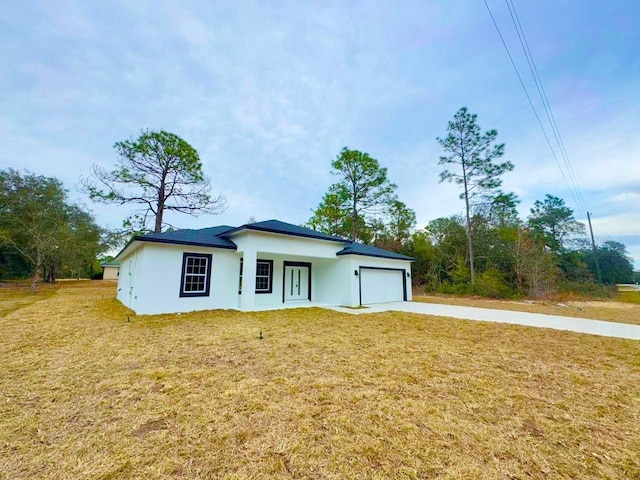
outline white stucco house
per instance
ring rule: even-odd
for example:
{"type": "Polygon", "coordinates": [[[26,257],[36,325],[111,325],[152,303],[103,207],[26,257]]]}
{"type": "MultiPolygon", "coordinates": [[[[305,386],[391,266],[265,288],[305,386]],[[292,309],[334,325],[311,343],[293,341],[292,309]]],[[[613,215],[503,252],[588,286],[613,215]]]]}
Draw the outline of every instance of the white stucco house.
{"type": "Polygon", "coordinates": [[[220,226],[196,230],[182,230],[137,236],[114,259],[120,263],[117,297],[121,302],[139,314],[171,313],[213,309],[234,309],[249,311],[291,307],[337,305],[355,307],[374,303],[411,300],[411,257],[354,242],[276,220],[270,220],[236,227],[220,226]]]}

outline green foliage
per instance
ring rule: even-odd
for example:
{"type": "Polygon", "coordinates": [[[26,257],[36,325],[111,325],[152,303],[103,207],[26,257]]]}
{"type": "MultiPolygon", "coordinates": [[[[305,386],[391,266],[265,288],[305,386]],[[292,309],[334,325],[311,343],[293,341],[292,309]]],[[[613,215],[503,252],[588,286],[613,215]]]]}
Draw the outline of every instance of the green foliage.
{"type": "Polygon", "coordinates": [[[464,260],[459,256],[457,263],[456,268],[450,272],[450,277],[453,283],[457,285],[468,285],[470,280],[470,273],[465,264],[464,260]]]}
{"type": "Polygon", "coordinates": [[[406,206],[403,202],[396,199],[391,201],[387,207],[386,214],[386,222],[382,219],[372,223],[372,228],[375,232],[375,236],[374,245],[380,248],[398,252],[406,248],[412,237],[416,222],[416,216],[414,211],[406,206]]]}
{"type": "Polygon", "coordinates": [[[413,233],[411,239],[406,245],[402,253],[403,253],[416,259],[412,266],[413,285],[417,287],[421,287],[429,291],[435,291],[439,285],[440,281],[438,274],[439,268],[439,262],[438,251],[432,244],[426,232],[424,231],[418,231],[413,233]]]}
{"type": "Polygon", "coordinates": [[[379,162],[365,153],[354,150],[350,150],[345,147],[331,164],[333,169],[332,173],[340,178],[337,182],[331,185],[307,225],[322,232],[345,237],[368,244],[377,240],[379,245],[384,245],[391,249],[398,250],[408,241],[415,225],[415,213],[404,204],[398,200],[395,194],[396,186],[388,180],[386,168],[380,166],[379,162]]]}
{"type": "Polygon", "coordinates": [[[470,273],[463,258],[459,257],[457,260],[456,267],[448,273],[448,279],[443,281],[437,289],[439,293],[447,294],[462,295],[471,294],[472,290],[470,283],[470,273]]]}
{"type": "Polygon", "coordinates": [[[502,299],[512,298],[516,295],[514,289],[506,282],[504,273],[494,268],[490,268],[480,274],[477,282],[472,288],[473,293],[480,296],[491,298],[502,299]]]}
{"type": "MultiPolygon", "coordinates": [[[[625,246],[618,242],[609,241],[597,248],[597,255],[600,266],[603,284],[633,283],[633,266],[627,254],[625,246]]],[[[576,250],[565,250],[558,254],[559,265],[563,272],[566,282],[593,283],[597,273],[595,257],[592,248],[583,248],[576,250]]]]}
{"type": "MultiPolygon", "coordinates": [[[[608,298],[611,294],[611,288],[595,284],[595,265],[591,248],[563,248],[559,251],[550,250],[541,231],[522,223],[513,210],[517,201],[513,194],[498,194],[495,203],[487,203],[485,207],[476,209],[471,220],[474,233],[477,275],[475,283],[471,283],[470,270],[467,266],[468,252],[464,218],[456,216],[432,220],[425,228],[414,233],[403,252],[415,258],[413,281],[415,286],[430,292],[459,295],[476,295],[494,298],[511,298],[525,296],[536,298],[557,298],[557,296],[576,295],[583,297],[608,298]]],[[[603,275],[607,283],[623,283],[633,280],[632,266],[623,244],[608,241],[598,249],[603,275]]],[[[571,222],[571,211],[567,218],[571,222]]]]}
{"type": "Polygon", "coordinates": [[[33,274],[33,268],[28,260],[24,256],[20,255],[16,249],[7,244],[8,245],[0,245],[0,281],[11,279],[25,279],[33,274]]]}
{"type": "MultiPolygon", "coordinates": [[[[42,270],[51,281],[59,271],[73,269],[78,272],[83,268],[87,267],[104,247],[101,241],[102,230],[95,224],[93,217],[79,206],[68,202],[66,191],[58,179],[26,173],[24,174],[12,169],[0,172],[0,237],[4,246],[3,250],[6,254],[9,250],[22,256],[23,262],[30,265],[33,278],[33,289],[37,287],[42,270]]],[[[19,267],[19,263],[10,256],[4,255],[4,262],[19,267]]],[[[23,276],[24,270],[20,268],[14,272],[19,276],[23,276]]]]}
{"type": "Polygon", "coordinates": [[[443,281],[434,291],[439,294],[452,295],[470,295],[469,285],[465,284],[461,284],[453,283],[450,281],[443,281]]]}
{"type": "MultiPolygon", "coordinates": [[[[587,258],[592,260],[593,256],[592,252],[585,250],[567,250],[558,255],[559,268],[563,271],[565,279],[569,282],[584,282],[593,283],[595,278],[595,274],[592,274],[592,270],[588,265],[587,258]]],[[[593,262],[593,270],[595,270],[595,262],[593,262]]]]}
{"type": "Polygon", "coordinates": [[[475,284],[471,284],[469,270],[464,262],[460,262],[456,270],[451,273],[451,281],[446,281],[437,287],[436,291],[443,294],[464,295],[472,295],[500,299],[512,298],[516,296],[514,289],[505,281],[503,273],[496,269],[491,268],[483,272],[479,275],[475,284]]]}
{"type": "Polygon", "coordinates": [[[518,226],[521,222],[518,216],[517,205],[521,202],[513,192],[506,193],[502,191],[497,191],[483,196],[482,200],[474,205],[473,211],[475,216],[479,216],[485,219],[485,221],[493,227],[518,226]]]}
{"type": "Polygon", "coordinates": [[[120,205],[129,204],[138,205],[139,209],[122,223],[127,232],[148,231],[148,224],[153,221],[153,231],[160,232],[167,224],[164,218],[164,212],[171,211],[195,216],[202,214],[217,214],[224,210],[225,200],[222,194],[212,198],[210,181],[204,174],[198,153],[191,145],[175,134],[161,130],[157,131],[146,130],[138,138],[117,142],[113,145],[118,155],[117,165],[114,170],[108,171],[94,165],[91,178],[82,181],[84,191],[95,201],[120,205]]]}
{"type": "Polygon", "coordinates": [[[452,181],[464,189],[460,195],[461,199],[470,199],[499,188],[502,183],[501,175],[514,169],[512,162],[492,163],[504,155],[505,144],[494,144],[499,133],[495,130],[490,130],[482,134],[477,121],[477,114],[469,114],[466,107],[462,107],[454,116],[453,121],[448,122],[447,137],[436,139],[446,153],[440,157],[439,165],[454,165],[455,171],[445,169],[440,174],[440,181],[452,181]]]}
{"type": "Polygon", "coordinates": [[[529,229],[520,227],[517,231],[510,249],[510,254],[513,261],[513,272],[515,276],[515,284],[516,290],[532,297],[545,297],[555,294],[559,272],[556,255],[546,250],[543,245],[535,240],[529,229]]]}
{"type": "Polygon", "coordinates": [[[363,217],[356,218],[357,224],[353,224],[353,217],[349,212],[349,207],[350,203],[349,196],[343,189],[339,190],[332,185],[329,190],[324,196],[322,201],[307,224],[310,228],[330,234],[347,238],[351,237],[355,228],[357,238],[364,243],[370,243],[372,239],[372,234],[369,230],[363,217]]]}
{"type": "MultiPolygon", "coordinates": [[[[459,197],[465,201],[466,219],[466,229],[468,248],[468,256],[471,284],[475,283],[474,252],[474,234],[471,219],[471,211],[474,205],[474,199],[479,198],[496,197],[495,192],[502,184],[501,176],[507,172],[513,170],[514,166],[511,162],[493,163],[504,155],[504,144],[495,144],[498,134],[496,130],[489,130],[483,134],[477,123],[477,115],[470,114],[464,106],[454,116],[453,120],[448,123],[446,138],[436,138],[446,154],[439,159],[439,165],[453,166],[453,170],[445,169],[440,174],[440,181],[454,182],[464,189],[459,197]]],[[[501,198],[499,203],[503,203],[509,198],[501,198]]],[[[501,197],[505,195],[500,192],[501,197]]]]}
{"type": "MultiPolygon", "coordinates": [[[[623,244],[613,241],[609,241],[597,248],[597,254],[602,276],[602,282],[605,284],[628,283],[633,283],[634,279],[633,265],[627,254],[626,248],[623,244]]],[[[585,263],[594,276],[596,270],[594,254],[590,249],[583,252],[585,263]]]]}
{"type": "Polygon", "coordinates": [[[616,295],[616,291],[615,287],[606,285],[601,285],[594,282],[565,281],[567,280],[559,282],[558,287],[558,292],[563,295],[569,296],[602,299],[614,298],[616,295]]]}
{"type": "Polygon", "coordinates": [[[581,223],[575,220],[572,209],[566,206],[563,199],[547,194],[543,201],[536,201],[529,217],[528,222],[532,233],[536,239],[542,242],[550,249],[555,252],[559,252],[566,248],[565,244],[571,236],[585,234],[585,226],[581,223]]]}

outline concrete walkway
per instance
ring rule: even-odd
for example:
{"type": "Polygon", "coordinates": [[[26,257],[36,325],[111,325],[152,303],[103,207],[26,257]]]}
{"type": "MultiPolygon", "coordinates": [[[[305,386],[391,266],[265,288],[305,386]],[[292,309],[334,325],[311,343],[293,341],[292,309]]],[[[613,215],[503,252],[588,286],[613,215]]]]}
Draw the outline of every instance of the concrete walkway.
{"type": "Polygon", "coordinates": [[[419,302],[395,302],[375,304],[362,309],[353,309],[341,307],[324,307],[340,312],[352,314],[363,314],[395,311],[472,320],[512,324],[576,332],[611,337],[640,340],[640,325],[635,325],[587,319],[503,310],[423,303],[419,302]]]}

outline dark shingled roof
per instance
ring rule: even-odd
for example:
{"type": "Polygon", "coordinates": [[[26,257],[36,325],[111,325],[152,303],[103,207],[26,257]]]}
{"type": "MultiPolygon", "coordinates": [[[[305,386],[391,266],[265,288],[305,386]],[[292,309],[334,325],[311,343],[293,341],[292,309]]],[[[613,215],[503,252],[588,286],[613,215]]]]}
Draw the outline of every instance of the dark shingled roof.
{"type": "Polygon", "coordinates": [[[307,228],[273,219],[245,225],[224,233],[223,237],[228,237],[233,234],[245,229],[250,230],[262,231],[272,233],[277,233],[302,237],[345,243],[350,242],[343,238],[326,234],[307,228]]]}
{"type": "Polygon", "coordinates": [[[339,237],[326,234],[307,228],[276,220],[269,220],[245,225],[236,228],[229,226],[220,226],[194,230],[188,229],[137,236],[117,255],[119,255],[134,241],[188,245],[231,249],[236,250],[237,246],[229,238],[234,234],[244,230],[260,231],[309,238],[338,242],[345,245],[343,249],[339,251],[336,255],[347,255],[351,254],[391,259],[413,261],[414,258],[374,247],[361,244],[339,237]]]}
{"type": "Polygon", "coordinates": [[[220,235],[235,228],[227,225],[194,230],[190,229],[185,229],[159,233],[153,233],[142,236],[138,236],[134,237],[133,241],[140,241],[200,246],[221,248],[236,249],[237,247],[234,243],[224,238],[221,238],[220,235]]]}
{"type": "Polygon", "coordinates": [[[389,251],[375,247],[356,243],[351,243],[337,253],[338,256],[351,254],[367,256],[400,260],[414,261],[415,259],[412,257],[389,251]]]}

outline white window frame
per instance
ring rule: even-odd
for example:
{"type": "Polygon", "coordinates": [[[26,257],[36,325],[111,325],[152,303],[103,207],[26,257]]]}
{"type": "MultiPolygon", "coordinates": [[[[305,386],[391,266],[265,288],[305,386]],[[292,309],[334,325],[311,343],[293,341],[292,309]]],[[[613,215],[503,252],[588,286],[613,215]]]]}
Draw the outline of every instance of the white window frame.
{"type": "MultiPolygon", "coordinates": [[[[268,294],[272,293],[273,285],[273,260],[261,259],[257,259],[256,264],[256,283],[255,294],[268,294]],[[269,267],[268,274],[264,275],[258,275],[258,264],[265,264],[269,267]],[[267,288],[258,289],[257,285],[257,278],[267,278],[267,288]]],[[[243,276],[243,258],[240,258],[239,286],[238,293],[241,294],[242,292],[243,276]]]]}
{"type": "MultiPolygon", "coordinates": [[[[211,271],[212,255],[210,254],[192,253],[184,252],[183,255],[181,286],[180,284],[180,296],[183,297],[209,296],[210,292],[210,281],[211,271]],[[188,284],[187,279],[189,277],[198,277],[203,278],[204,282],[203,283],[204,286],[202,290],[186,290],[188,284]],[[198,262],[205,261],[205,273],[188,273],[189,262],[196,259],[200,260],[198,262]]],[[[198,267],[202,267],[201,263],[198,267]]]]}

